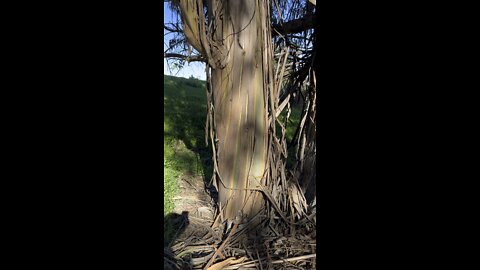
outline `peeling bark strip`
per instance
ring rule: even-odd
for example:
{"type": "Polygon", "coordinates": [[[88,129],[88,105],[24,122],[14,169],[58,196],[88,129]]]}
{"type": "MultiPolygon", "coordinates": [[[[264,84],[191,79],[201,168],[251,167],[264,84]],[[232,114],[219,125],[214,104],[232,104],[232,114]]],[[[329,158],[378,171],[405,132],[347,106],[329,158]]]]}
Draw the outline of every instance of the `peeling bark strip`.
{"type": "MultiPolygon", "coordinates": [[[[224,68],[226,59],[224,46],[211,38],[211,31],[207,28],[207,24],[204,12],[204,4],[203,0],[179,0],[179,6],[181,10],[182,25],[184,29],[184,33],[187,40],[194,48],[204,56],[208,63],[213,68],[224,68]]],[[[207,0],[208,4],[212,0],[207,0]]]]}
{"type": "Polygon", "coordinates": [[[200,40],[200,31],[199,24],[201,23],[199,20],[199,12],[197,4],[197,0],[180,0],[179,4],[181,11],[181,16],[184,33],[190,45],[192,45],[196,50],[202,54],[205,53],[201,45],[200,40]]]}

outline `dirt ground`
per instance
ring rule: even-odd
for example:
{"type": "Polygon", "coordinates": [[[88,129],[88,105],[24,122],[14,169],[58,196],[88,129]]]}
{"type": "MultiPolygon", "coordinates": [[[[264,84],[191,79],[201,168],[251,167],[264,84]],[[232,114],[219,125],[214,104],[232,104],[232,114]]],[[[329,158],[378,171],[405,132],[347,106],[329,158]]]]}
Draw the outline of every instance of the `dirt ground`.
{"type": "Polygon", "coordinates": [[[201,176],[184,176],[179,177],[179,191],[173,199],[175,204],[174,213],[181,215],[184,214],[188,220],[187,225],[180,235],[176,236],[176,240],[179,240],[189,236],[195,231],[202,230],[201,227],[210,226],[214,221],[214,212],[215,214],[214,202],[210,195],[205,191],[204,182],[201,176]]]}

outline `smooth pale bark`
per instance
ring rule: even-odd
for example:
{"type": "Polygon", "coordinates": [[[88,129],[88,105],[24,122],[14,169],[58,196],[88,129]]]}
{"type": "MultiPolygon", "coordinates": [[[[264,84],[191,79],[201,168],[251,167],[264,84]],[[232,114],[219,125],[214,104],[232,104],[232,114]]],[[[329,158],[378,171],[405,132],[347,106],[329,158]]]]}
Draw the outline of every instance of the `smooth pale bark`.
{"type": "Polygon", "coordinates": [[[260,209],[262,201],[262,195],[256,191],[238,190],[256,186],[261,182],[266,166],[267,122],[266,124],[265,90],[262,53],[264,44],[262,22],[260,15],[260,6],[256,0],[218,1],[217,5],[223,5],[223,18],[221,28],[214,34],[217,41],[223,40],[228,52],[225,68],[219,69],[212,69],[212,84],[217,145],[217,161],[220,178],[216,186],[219,192],[219,200],[225,208],[224,214],[226,219],[233,220],[240,211],[245,215],[251,217],[260,209]]]}
{"type": "Polygon", "coordinates": [[[268,3],[264,0],[237,0],[233,1],[217,0],[206,0],[209,21],[206,23],[202,11],[198,7],[204,6],[202,0],[181,0],[182,20],[188,42],[206,58],[211,71],[211,88],[213,103],[213,120],[216,155],[216,185],[219,195],[219,201],[223,211],[223,217],[231,221],[241,215],[252,218],[261,208],[264,201],[261,192],[246,189],[258,187],[266,182],[264,177],[267,161],[267,86],[271,80],[265,70],[271,67],[271,57],[266,57],[267,40],[271,35],[267,11],[268,3]]]}

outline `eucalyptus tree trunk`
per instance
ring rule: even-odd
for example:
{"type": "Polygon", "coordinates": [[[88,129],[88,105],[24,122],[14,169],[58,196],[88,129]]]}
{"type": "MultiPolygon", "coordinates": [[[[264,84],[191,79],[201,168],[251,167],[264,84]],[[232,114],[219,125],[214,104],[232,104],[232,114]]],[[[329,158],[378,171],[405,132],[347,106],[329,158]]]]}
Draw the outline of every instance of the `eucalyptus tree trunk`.
{"type": "Polygon", "coordinates": [[[267,0],[206,0],[208,22],[204,16],[202,0],[181,0],[180,4],[183,26],[188,42],[208,60],[207,78],[209,78],[209,121],[211,141],[214,147],[215,179],[214,183],[218,191],[221,210],[224,218],[231,221],[242,215],[250,218],[262,208],[264,202],[262,194],[252,189],[265,184],[266,179],[268,138],[268,86],[271,81],[271,51],[269,45],[271,34],[267,0]]]}

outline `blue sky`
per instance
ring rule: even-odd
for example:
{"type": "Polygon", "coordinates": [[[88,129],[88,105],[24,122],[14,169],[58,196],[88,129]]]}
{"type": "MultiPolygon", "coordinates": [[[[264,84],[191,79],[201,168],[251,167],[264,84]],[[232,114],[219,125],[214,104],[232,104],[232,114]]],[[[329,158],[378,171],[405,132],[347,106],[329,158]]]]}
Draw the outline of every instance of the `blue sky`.
{"type": "MultiPolygon", "coordinates": [[[[175,69],[170,70],[167,65],[167,62],[164,58],[164,74],[188,78],[192,76],[198,79],[204,80],[206,79],[205,68],[205,64],[198,62],[193,62],[189,64],[187,62],[181,70],[175,69]]],[[[164,23],[168,23],[176,20],[176,16],[171,10],[168,3],[164,3],[164,23]]],[[[174,35],[168,35],[164,37],[164,51],[166,48],[165,44],[168,44],[169,40],[174,35]]]]}

